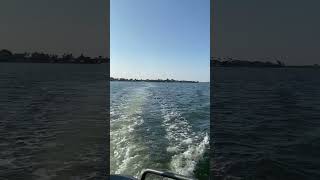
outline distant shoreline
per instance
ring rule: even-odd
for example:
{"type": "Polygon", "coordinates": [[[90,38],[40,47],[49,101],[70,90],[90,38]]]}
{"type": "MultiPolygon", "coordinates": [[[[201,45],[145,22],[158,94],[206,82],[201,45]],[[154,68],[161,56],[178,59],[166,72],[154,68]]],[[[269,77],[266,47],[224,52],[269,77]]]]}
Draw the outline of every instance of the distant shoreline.
{"type": "Polygon", "coordinates": [[[275,64],[274,62],[266,61],[255,61],[243,60],[232,58],[217,58],[211,57],[210,62],[210,66],[213,67],[246,67],[250,68],[253,67],[260,68],[318,68],[320,67],[318,64],[310,65],[286,65],[281,61],[277,59],[275,59],[275,64]]]}
{"type": "Polygon", "coordinates": [[[166,79],[165,80],[161,79],[134,79],[118,78],[116,78],[110,77],[110,81],[116,81],[133,82],[163,82],[176,83],[174,82],[179,83],[199,83],[199,81],[192,81],[182,80],[166,79]]]}
{"type": "Polygon", "coordinates": [[[20,63],[33,64],[86,64],[86,65],[90,64],[94,65],[95,64],[106,64],[110,62],[41,62],[25,61],[4,61],[0,60],[0,63],[11,63],[9,64],[13,63],[11,64],[18,63],[16,64],[20,63]]]}
{"type": "Polygon", "coordinates": [[[24,53],[13,53],[9,50],[3,49],[4,50],[0,50],[0,62],[7,63],[48,63],[69,64],[96,64],[109,63],[110,61],[109,57],[104,57],[100,56],[96,57],[92,57],[84,56],[82,53],[79,57],[74,57],[73,54],[64,54],[60,56],[53,54],[47,54],[42,52],[24,53]]]}
{"type": "Polygon", "coordinates": [[[211,66],[211,68],[266,68],[270,69],[268,68],[274,68],[276,69],[281,68],[279,69],[288,68],[305,68],[316,69],[320,69],[320,66],[310,65],[303,65],[301,66],[290,66],[276,67],[260,66],[211,66]]]}

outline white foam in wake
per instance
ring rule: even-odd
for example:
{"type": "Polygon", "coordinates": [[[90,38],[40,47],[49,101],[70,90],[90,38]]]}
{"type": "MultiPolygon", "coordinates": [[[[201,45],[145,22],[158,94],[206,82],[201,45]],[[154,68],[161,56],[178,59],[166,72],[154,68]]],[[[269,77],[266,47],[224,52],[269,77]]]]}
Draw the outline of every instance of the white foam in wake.
{"type": "Polygon", "coordinates": [[[122,96],[117,98],[111,106],[110,110],[111,110],[110,136],[111,164],[111,173],[120,174],[124,174],[138,176],[142,168],[139,162],[143,162],[149,157],[143,153],[144,147],[138,145],[138,138],[133,134],[136,128],[144,123],[142,116],[142,107],[148,95],[144,88],[138,88],[136,89],[132,89],[122,96]]]}
{"type": "Polygon", "coordinates": [[[192,127],[188,122],[179,112],[176,108],[166,102],[162,102],[161,107],[163,108],[161,109],[164,119],[163,124],[162,124],[165,128],[167,133],[166,137],[170,143],[168,148],[167,146],[167,152],[173,154],[171,159],[170,166],[171,170],[179,174],[190,176],[194,176],[194,171],[198,162],[203,158],[203,155],[209,143],[209,137],[207,133],[196,133],[192,131],[192,127]]]}

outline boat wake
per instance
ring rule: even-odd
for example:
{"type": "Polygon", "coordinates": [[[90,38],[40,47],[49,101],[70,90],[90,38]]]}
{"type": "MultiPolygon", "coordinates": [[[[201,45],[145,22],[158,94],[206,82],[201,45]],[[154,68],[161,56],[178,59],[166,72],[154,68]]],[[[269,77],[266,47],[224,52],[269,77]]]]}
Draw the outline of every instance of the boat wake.
{"type": "Polygon", "coordinates": [[[143,146],[139,146],[139,140],[142,137],[135,136],[134,130],[139,126],[143,124],[144,120],[142,116],[142,107],[148,95],[144,88],[140,88],[138,89],[134,89],[134,91],[131,90],[118,95],[118,101],[113,103],[110,109],[111,115],[110,132],[111,168],[111,173],[120,174],[128,174],[138,176],[142,168],[138,162],[142,162],[148,160],[148,154],[144,151],[146,150],[143,146]]]}
{"type": "Polygon", "coordinates": [[[167,148],[168,153],[172,154],[170,165],[171,170],[176,173],[188,176],[194,176],[194,171],[198,162],[202,159],[205,152],[208,147],[209,143],[209,137],[207,133],[197,133],[192,130],[192,126],[188,122],[188,120],[184,118],[176,107],[174,107],[174,104],[166,102],[165,98],[161,104],[161,109],[163,116],[164,120],[162,124],[166,130],[166,137],[170,142],[167,148]]]}
{"type": "MultiPolygon", "coordinates": [[[[146,84],[128,85],[124,87],[119,87],[112,95],[110,113],[111,111],[110,136],[111,173],[116,174],[124,174],[139,177],[142,170],[149,168],[170,170],[175,173],[187,176],[194,177],[198,163],[202,160],[204,155],[207,150],[209,142],[209,137],[206,131],[197,130],[201,124],[192,122],[192,118],[186,118],[186,109],[182,109],[175,100],[175,94],[171,92],[163,85],[146,84]]],[[[123,86],[126,84],[119,84],[123,86]]]]}

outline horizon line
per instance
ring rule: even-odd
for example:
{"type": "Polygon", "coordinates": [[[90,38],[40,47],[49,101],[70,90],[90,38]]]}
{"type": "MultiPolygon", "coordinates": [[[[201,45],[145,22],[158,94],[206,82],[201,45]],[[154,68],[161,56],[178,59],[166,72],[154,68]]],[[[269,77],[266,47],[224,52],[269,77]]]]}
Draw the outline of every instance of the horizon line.
{"type": "Polygon", "coordinates": [[[128,78],[118,77],[114,77],[110,76],[110,80],[111,78],[115,79],[119,79],[134,80],[160,80],[164,81],[167,80],[182,81],[186,81],[201,82],[210,82],[210,80],[208,81],[192,80],[188,80],[176,79],[170,78],[172,79],[166,78],[161,79],[163,78],[155,78],[151,79],[145,78],[128,78]]]}

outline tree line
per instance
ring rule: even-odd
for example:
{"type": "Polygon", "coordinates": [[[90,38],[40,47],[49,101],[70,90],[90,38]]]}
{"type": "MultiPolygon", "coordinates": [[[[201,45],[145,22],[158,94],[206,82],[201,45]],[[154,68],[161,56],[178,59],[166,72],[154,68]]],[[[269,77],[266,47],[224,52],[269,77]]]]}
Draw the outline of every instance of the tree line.
{"type": "Polygon", "coordinates": [[[200,81],[192,81],[182,80],[166,79],[137,79],[129,78],[131,79],[123,78],[116,78],[110,77],[110,81],[126,81],[141,82],[172,82],[187,83],[197,83],[200,81]]]}
{"type": "Polygon", "coordinates": [[[277,59],[275,59],[275,62],[265,61],[257,61],[241,60],[229,57],[227,58],[223,58],[211,57],[211,65],[214,66],[233,67],[285,67],[285,64],[281,61],[277,59]]]}
{"type": "Polygon", "coordinates": [[[92,58],[93,57],[84,56],[82,53],[80,56],[76,57],[71,53],[66,53],[60,56],[55,54],[49,54],[41,52],[36,52],[30,53],[24,52],[26,53],[13,53],[6,49],[4,49],[0,51],[0,62],[23,62],[44,63],[70,63],[91,64],[109,63],[109,58],[104,57],[100,56],[92,58]]]}

